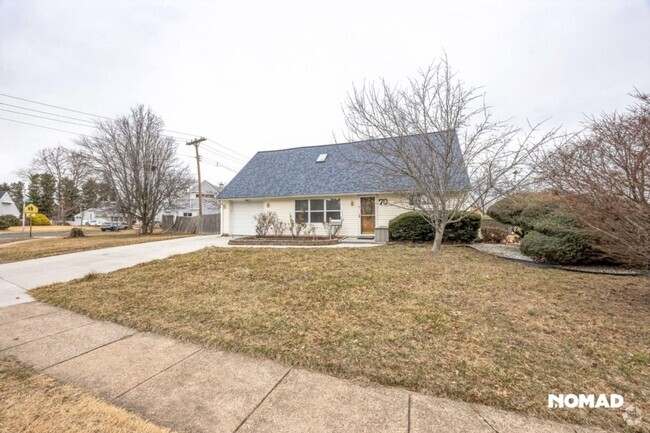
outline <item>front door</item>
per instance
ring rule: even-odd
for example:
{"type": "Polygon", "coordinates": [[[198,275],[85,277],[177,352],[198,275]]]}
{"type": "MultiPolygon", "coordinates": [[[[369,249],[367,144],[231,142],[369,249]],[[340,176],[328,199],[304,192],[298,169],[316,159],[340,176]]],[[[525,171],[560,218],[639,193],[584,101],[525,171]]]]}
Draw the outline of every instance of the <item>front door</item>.
{"type": "Polygon", "coordinates": [[[361,223],[361,235],[374,235],[375,231],[375,197],[360,197],[360,205],[361,209],[360,213],[361,223]]]}

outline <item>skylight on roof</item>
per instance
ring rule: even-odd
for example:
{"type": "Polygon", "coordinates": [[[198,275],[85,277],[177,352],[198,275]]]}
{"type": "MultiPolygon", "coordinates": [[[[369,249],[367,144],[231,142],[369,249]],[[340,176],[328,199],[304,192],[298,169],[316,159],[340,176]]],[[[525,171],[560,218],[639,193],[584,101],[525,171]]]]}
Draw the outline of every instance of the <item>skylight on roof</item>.
{"type": "Polygon", "coordinates": [[[327,153],[324,153],[319,155],[316,161],[317,163],[321,163],[325,161],[328,155],[327,153]]]}

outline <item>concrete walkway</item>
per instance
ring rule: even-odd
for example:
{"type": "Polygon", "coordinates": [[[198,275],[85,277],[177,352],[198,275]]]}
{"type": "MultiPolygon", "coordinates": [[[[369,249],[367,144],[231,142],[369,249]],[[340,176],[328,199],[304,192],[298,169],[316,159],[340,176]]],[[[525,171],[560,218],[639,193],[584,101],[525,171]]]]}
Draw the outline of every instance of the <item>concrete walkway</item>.
{"type": "MultiPolygon", "coordinates": [[[[80,252],[10,263],[0,265],[0,307],[33,301],[26,291],[41,286],[81,278],[92,272],[102,273],[130,267],[153,260],[166,258],[173,255],[193,252],[210,246],[221,247],[229,247],[228,242],[230,238],[213,235],[206,236],[195,236],[183,238],[107,248],[80,252]]],[[[372,243],[342,243],[336,245],[314,248],[370,247],[379,245],[372,243]]],[[[305,248],[303,247],[278,247],[266,246],[262,248],[305,248]]]]}
{"type": "Polygon", "coordinates": [[[540,420],[487,407],[425,396],[400,389],[360,385],[353,382],[289,367],[273,362],[214,350],[149,333],[144,333],[108,322],[101,322],[61,309],[36,302],[0,308],[0,353],[13,355],[23,362],[61,381],[86,389],[112,403],[139,414],[157,424],[182,432],[274,433],[337,432],[472,433],[584,433],[602,431],[540,420]]]}

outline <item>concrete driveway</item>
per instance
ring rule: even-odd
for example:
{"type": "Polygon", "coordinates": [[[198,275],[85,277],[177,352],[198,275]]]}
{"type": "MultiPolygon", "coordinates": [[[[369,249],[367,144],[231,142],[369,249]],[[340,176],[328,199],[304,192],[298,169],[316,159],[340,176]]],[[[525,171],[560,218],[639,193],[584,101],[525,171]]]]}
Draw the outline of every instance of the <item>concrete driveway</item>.
{"type": "Polygon", "coordinates": [[[193,252],[209,246],[227,246],[228,239],[215,235],[208,236],[199,236],[93,250],[11,263],[0,265],[0,307],[33,301],[27,293],[28,290],[41,286],[80,278],[92,272],[105,273],[132,266],[153,260],[166,258],[173,255],[193,252]]]}
{"type": "MultiPolygon", "coordinates": [[[[104,273],[130,267],[149,261],[166,258],[173,255],[189,253],[211,246],[218,247],[233,247],[228,245],[229,238],[216,235],[207,235],[160,241],[86,251],[4,264],[0,265],[0,307],[33,301],[26,291],[41,286],[81,278],[92,272],[104,273]]],[[[321,247],[281,246],[234,246],[238,248],[346,248],[373,247],[379,245],[371,242],[343,242],[339,244],[321,247]]]]}

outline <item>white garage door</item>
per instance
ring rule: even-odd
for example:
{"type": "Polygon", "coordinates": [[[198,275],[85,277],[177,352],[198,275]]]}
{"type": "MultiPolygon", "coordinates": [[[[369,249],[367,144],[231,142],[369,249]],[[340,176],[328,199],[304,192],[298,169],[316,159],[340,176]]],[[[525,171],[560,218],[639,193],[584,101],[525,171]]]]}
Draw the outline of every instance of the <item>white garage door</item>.
{"type": "Polygon", "coordinates": [[[262,201],[245,201],[243,202],[233,202],[231,205],[231,210],[230,221],[231,228],[230,235],[255,235],[255,224],[254,217],[264,211],[262,201]]]}

